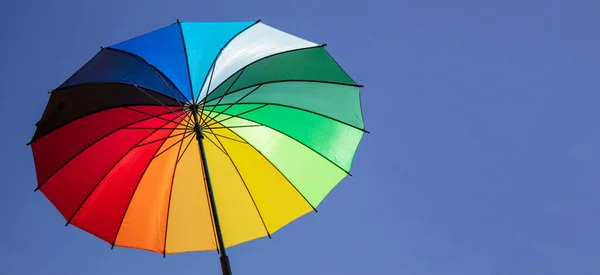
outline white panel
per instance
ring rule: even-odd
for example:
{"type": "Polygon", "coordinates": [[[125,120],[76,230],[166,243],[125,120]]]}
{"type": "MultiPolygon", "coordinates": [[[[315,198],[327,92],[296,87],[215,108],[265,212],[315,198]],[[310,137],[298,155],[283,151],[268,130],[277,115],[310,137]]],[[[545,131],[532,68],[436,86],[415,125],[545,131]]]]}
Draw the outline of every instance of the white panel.
{"type": "MultiPolygon", "coordinates": [[[[215,88],[229,77],[245,66],[257,60],[274,54],[291,50],[317,46],[318,44],[302,39],[271,27],[262,23],[258,23],[240,34],[226,46],[216,63],[214,72],[211,76],[213,81],[210,81],[210,92],[212,92],[215,88]]],[[[207,80],[198,98],[202,99],[206,96],[209,82],[207,80]]]]}

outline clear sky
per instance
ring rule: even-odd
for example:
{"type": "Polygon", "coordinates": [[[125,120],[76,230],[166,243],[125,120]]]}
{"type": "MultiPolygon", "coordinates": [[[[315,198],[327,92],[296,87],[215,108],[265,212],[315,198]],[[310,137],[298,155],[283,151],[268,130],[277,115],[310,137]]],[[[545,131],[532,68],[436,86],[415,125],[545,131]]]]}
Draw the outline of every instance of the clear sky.
{"type": "Polygon", "coordinates": [[[261,19],[265,23],[317,43],[327,43],[329,51],[358,82],[365,85],[362,94],[366,127],[373,133],[362,140],[353,167],[354,176],[343,181],[321,205],[319,213],[311,213],[274,234],[272,240],[262,239],[228,249],[235,274],[318,274],[483,275],[600,275],[600,225],[598,221],[600,168],[600,77],[599,1],[466,1],[320,0],[186,1],[126,0],[78,1],[9,0],[0,2],[0,119],[2,123],[0,199],[0,274],[220,274],[218,258],[215,252],[191,253],[169,256],[131,249],[115,248],[76,228],[63,226],[65,221],[41,193],[34,193],[35,173],[30,149],[26,146],[48,98],[46,92],[56,87],[102,47],[175,22],[176,18],[187,21],[241,21],[261,19]]]}

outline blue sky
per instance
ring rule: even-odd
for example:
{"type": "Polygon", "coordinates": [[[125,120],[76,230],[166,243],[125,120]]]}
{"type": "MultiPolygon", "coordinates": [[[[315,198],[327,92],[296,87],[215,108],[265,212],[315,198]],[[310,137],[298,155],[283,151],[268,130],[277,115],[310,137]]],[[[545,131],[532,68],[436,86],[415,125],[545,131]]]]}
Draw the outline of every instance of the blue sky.
{"type": "Polygon", "coordinates": [[[140,1],[39,1],[25,0],[0,2],[0,105],[2,160],[0,194],[0,274],[220,274],[217,253],[188,253],[164,258],[158,254],[111,246],[74,227],[64,227],[64,220],[35,188],[35,174],[30,149],[26,146],[48,98],[46,92],[56,87],[102,47],[175,22],[176,18],[187,21],[242,21],[259,19],[282,30],[319,43],[327,43],[329,51],[358,82],[365,85],[362,94],[366,125],[371,132],[361,143],[352,171],[354,176],[343,181],[321,205],[319,214],[309,214],[273,235],[273,240],[262,239],[228,249],[235,274],[318,274],[483,275],[590,275],[600,273],[600,224],[597,220],[600,153],[599,137],[600,69],[599,3],[595,1],[395,1],[389,0],[307,1],[140,1]]]}

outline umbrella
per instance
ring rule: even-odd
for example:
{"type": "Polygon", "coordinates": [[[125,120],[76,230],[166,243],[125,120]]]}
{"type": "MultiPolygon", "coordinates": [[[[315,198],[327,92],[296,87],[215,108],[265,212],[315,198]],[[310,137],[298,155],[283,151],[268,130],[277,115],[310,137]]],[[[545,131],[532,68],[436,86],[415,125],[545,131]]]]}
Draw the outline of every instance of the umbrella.
{"type": "Polygon", "coordinates": [[[322,45],[292,35],[260,22],[182,22],[175,23],[108,47],[104,47],[61,85],[50,92],[49,100],[30,143],[34,160],[39,190],[61,214],[67,222],[115,246],[141,249],[166,254],[196,251],[219,251],[224,274],[231,274],[226,248],[259,238],[267,237],[296,219],[314,210],[337,184],[348,175],[359,142],[365,133],[358,85],[340,66],[322,45]]]}

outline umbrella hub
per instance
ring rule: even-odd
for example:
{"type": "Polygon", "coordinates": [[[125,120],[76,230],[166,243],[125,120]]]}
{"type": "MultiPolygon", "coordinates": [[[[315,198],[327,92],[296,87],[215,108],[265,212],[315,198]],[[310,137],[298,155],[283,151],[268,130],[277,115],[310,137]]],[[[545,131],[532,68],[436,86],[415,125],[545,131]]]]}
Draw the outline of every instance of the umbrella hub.
{"type": "Polygon", "coordinates": [[[195,135],[196,133],[196,138],[199,140],[204,138],[203,134],[202,133],[202,129],[200,125],[198,124],[197,123],[194,127],[195,135]]]}
{"type": "Polygon", "coordinates": [[[196,138],[199,140],[204,138],[202,132],[201,121],[199,115],[200,111],[201,113],[202,104],[196,103],[194,104],[190,104],[188,108],[194,116],[194,126],[193,128],[196,135],[196,138]]]}

